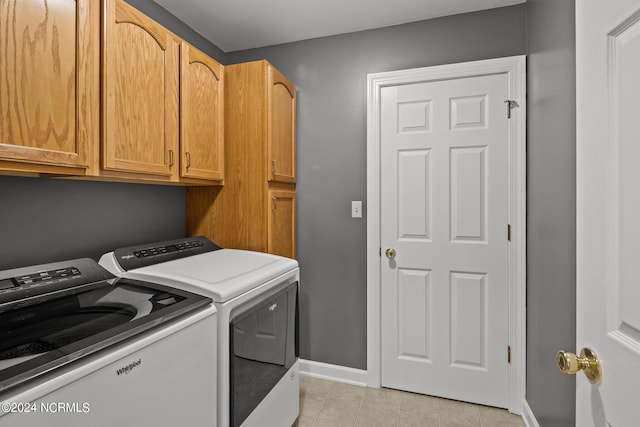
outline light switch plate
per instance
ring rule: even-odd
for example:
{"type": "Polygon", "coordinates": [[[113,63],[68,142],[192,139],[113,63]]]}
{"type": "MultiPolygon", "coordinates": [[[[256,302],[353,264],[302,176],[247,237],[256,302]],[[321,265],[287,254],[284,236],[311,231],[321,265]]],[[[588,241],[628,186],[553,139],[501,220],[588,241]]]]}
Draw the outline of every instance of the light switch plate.
{"type": "Polygon", "coordinates": [[[352,201],[352,218],[362,218],[362,201],[352,201]]]}

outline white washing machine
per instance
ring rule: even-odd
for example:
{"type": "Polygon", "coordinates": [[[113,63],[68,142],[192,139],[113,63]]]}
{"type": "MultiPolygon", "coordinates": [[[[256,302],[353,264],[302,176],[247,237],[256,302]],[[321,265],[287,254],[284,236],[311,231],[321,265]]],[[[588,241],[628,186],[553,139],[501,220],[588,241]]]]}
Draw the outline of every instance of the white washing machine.
{"type": "Polygon", "coordinates": [[[155,282],[211,297],[217,310],[218,322],[218,348],[217,365],[218,427],[287,427],[293,424],[299,413],[298,306],[299,268],[296,260],[258,252],[220,248],[204,237],[195,237],[118,249],[102,256],[99,264],[118,276],[155,282]]]}
{"type": "Polygon", "coordinates": [[[163,285],[115,277],[90,259],[79,259],[10,270],[0,271],[0,427],[48,426],[52,427],[111,426],[117,425],[146,427],[161,426],[199,427],[216,425],[216,370],[210,367],[211,359],[216,357],[216,338],[210,331],[216,329],[216,311],[209,298],[163,285]]]}

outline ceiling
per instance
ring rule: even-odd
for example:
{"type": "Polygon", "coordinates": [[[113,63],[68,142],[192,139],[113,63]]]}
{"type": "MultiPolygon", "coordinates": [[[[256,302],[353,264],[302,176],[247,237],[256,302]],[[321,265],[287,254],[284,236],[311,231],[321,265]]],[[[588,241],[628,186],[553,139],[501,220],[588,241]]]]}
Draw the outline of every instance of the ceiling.
{"type": "Polygon", "coordinates": [[[155,1],[224,51],[229,52],[363,30],[383,27],[450,15],[523,3],[527,0],[153,0],[155,1]]]}

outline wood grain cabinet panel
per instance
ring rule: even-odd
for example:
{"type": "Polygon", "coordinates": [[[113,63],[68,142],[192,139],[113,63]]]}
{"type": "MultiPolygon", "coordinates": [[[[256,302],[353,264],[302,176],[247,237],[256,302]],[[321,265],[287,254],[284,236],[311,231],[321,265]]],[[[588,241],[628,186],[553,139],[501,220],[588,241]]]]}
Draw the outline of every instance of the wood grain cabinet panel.
{"type": "Polygon", "coordinates": [[[102,167],[106,170],[155,175],[178,179],[177,157],[178,153],[179,63],[179,43],[170,32],[122,0],[105,0],[105,24],[103,40],[103,116],[102,167]]]}
{"type": "Polygon", "coordinates": [[[268,126],[267,141],[268,158],[271,163],[271,173],[268,179],[274,182],[295,183],[295,122],[296,96],[295,87],[280,72],[270,65],[267,65],[267,80],[268,112],[269,116],[267,122],[268,126]]]}
{"type": "Polygon", "coordinates": [[[99,116],[99,3],[92,0],[59,0],[54,2],[42,0],[0,0],[0,170],[39,173],[73,174],[82,175],[89,166],[91,147],[98,142],[99,116]]]}
{"type": "Polygon", "coordinates": [[[224,89],[223,66],[205,54],[182,41],[181,50],[180,100],[181,154],[181,177],[215,180],[222,180],[224,176],[224,89]]]}
{"type": "Polygon", "coordinates": [[[225,94],[225,155],[225,185],[221,188],[187,188],[186,203],[187,234],[192,235],[205,235],[223,247],[253,250],[273,253],[295,258],[295,86],[265,60],[224,66],[225,94]]]}
{"type": "Polygon", "coordinates": [[[224,70],[221,64],[181,40],[175,35],[122,0],[0,0],[0,173],[51,174],[82,175],[96,179],[205,185],[222,184],[224,175],[224,70]]]}
{"type": "Polygon", "coordinates": [[[271,209],[269,210],[268,233],[268,252],[274,254],[292,258],[295,258],[295,191],[291,190],[269,190],[269,196],[271,203],[271,209]]]}

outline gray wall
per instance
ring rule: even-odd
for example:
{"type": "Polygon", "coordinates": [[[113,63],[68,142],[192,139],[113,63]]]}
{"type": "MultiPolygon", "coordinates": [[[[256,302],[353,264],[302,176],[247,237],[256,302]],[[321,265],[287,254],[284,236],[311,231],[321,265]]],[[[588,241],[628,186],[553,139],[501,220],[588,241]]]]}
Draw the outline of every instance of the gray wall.
{"type": "MultiPolygon", "coordinates": [[[[185,236],[184,188],[154,185],[131,184],[11,177],[0,176],[0,270],[21,266],[84,256],[97,258],[104,252],[120,246],[181,237],[185,236]]],[[[224,63],[224,53],[155,3],[150,0],[129,0],[130,3],[178,35],[224,63]]]]}
{"type": "Polygon", "coordinates": [[[380,29],[227,54],[230,63],[266,58],[295,83],[298,89],[297,144],[298,156],[298,256],[301,266],[301,356],[306,359],[362,369],[366,369],[366,219],[350,218],[351,200],[366,200],[366,75],[370,73],[521,54],[525,54],[525,5],[509,7],[448,17],[380,29]]]}
{"type": "Polygon", "coordinates": [[[151,0],[125,0],[125,1],[168,29],[178,36],[190,43],[221,63],[225,65],[226,58],[226,54],[214,44],[202,36],[155,2],[151,0]]]}
{"type": "Polygon", "coordinates": [[[562,375],[555,365],[555,354],[559,349],[575,350],[575,145],[575,0],[528,0],[527,7],[528,45],[528,234],[527,313],[527,400],[542,427],[563,427],[575,425],[575,378],[562,375]]]}
{"type": "Polygon", "coordinates": [[[184,237],[184,188],[154,185],[90,182],[40,178],[0,177],[0,198],[2,202],[0,210],[0,270],[22,266],[81,257],[91,257],[96,259],[103,253],[117,247],[140,243],[184,237]]]}

